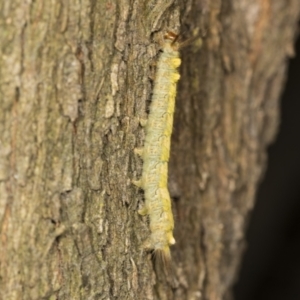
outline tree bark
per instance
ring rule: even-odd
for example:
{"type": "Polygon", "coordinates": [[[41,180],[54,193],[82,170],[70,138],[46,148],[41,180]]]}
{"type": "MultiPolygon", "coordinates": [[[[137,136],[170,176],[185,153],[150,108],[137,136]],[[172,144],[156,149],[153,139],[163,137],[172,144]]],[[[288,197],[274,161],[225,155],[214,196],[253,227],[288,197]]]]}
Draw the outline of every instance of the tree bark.
{"type": "Polygon", "coordinates": [[[278,123],[278,100],[284,82],[287,58],[292,55],[300,4],[298,0],[263,0],[183,1],[167,0],[147,1],[42,1],[0,0],[0,102],[0,210],[1,224],[0,255],[0,299],[230,299],[230,288],[234,282],[244,243],[244,231],[249,212],[253,206],[256,188],[266,163],[265,149],[274,138],[278,123]],[[150,231],[147,217],[142,217],[136,212],[143,201],[143,192],[132,185],[131,181],[141,176],[142,162],[132,151],[144,143],[144,132],[138,121],[147,117],[161,36],[167,30],[182,32],[182,40],[194,37],[190,45],[182,49],[181,79],[178,90],[169,173],[169,186],[173,201],[176,245],[172,247],[172,272],[166,272],[142,246],[150,231]]]}

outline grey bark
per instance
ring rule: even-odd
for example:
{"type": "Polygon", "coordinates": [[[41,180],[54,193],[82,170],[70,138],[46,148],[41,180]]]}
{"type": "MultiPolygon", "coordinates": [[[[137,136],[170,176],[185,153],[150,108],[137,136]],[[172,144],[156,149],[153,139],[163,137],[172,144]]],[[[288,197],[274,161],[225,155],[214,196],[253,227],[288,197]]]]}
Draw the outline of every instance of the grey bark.
{"type": "Polygon", "coordinates": [[[278,124],[278,100],[284,82],[287,58],[292,55],[300,4],[298,0],[260,1],[241,0],[195,1],[158,0],[154,1],[42,1],[0,0],[0,209],[0,299],[229,299],[243,247],[246,221],[253,204],[257,185],[266,164],[265,149],[274,138],[278,124]],[[173,196],[176,244],[172,249],[172,273],[168,274],[153,261],[150,253],[142,249],[142,243],[149,235],[148,219],[138,215],[137,210],[143,199],[143,193],[131,184],[131,180],[140,177],[142,161],[133,154],[133,148],[143,145],[144,133],[138,120],[147,116],[161,34],[167,30],[182,32],[182,40],[195,36],[194,42],[182,49],[181,79],[178,90],[170,167],[170,190],[173,196]]]}

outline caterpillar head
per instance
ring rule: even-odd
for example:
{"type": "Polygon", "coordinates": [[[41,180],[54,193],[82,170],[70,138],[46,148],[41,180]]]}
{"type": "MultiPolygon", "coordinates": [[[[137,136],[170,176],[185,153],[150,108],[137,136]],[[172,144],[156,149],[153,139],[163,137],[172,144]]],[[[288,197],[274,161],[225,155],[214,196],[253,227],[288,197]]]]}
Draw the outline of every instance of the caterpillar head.
{"type": "Polygon", "coordinates": [[[175,32],[169,31],[167,31],[164,35],[164,39],[166,42],[166,43],[170,44],[171,48],[174,50],[178,50],[179,46],[178,40],[179,36],[180,35],[173,33],[175,32]]]}
{"type": "Polygon", "coordinates": [[[175,32],[169,31],[167,31],[164,36],[164,39],[172,41],[172,43],[175,43],[178,39],[179,35],[174,33],[175,32]]]}

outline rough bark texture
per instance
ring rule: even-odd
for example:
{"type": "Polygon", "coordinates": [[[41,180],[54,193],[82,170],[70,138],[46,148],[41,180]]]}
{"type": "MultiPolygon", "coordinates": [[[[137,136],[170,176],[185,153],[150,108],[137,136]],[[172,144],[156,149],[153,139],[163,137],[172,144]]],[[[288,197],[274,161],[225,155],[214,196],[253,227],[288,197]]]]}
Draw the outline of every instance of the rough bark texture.
{"type": "Polygon", "coordinates": [[[212,1],[206,0],[104,1],[100,0],[46,1],[0,0],[0,133],[0,210],[1,226],[0,249],[0,299],[228,299],[243,247],[243,236],[246,220],[254,202],[255,191],[265,165],[265,150],[276,132],[278,120],[278,100],[284,80],[287,56],[292,55],[300,3],[296,0],[226,0],[212,1]],[[173,274],[166,276],[158,264],[153,263],[150,254],[142,250],[142,243],[150,235],[147,218],[138,216],[137,210],[144,194],[130,183],[141,174],[141,160],[133,155],[133,149],[143,145],[144,131],[139,125],[139,118],[146,118],[152,89],[159,44],[160,34],[168,30],[183,32],[184,37],[203,36],[201,49],[199,38],[182,50],[182,68],[177,101],[170,167],[170,190],[174,198],[175,232],[176,245],[172,248],[173,274]]]}

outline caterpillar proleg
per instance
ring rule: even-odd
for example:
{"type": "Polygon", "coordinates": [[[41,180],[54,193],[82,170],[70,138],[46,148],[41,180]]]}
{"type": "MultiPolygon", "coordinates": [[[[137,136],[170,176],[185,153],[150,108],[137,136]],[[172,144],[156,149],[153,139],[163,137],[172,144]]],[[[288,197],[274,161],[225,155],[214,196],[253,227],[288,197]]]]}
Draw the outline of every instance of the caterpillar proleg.
{"type": "Polygon", "coordinates": [[[177,39],[177,35],[171,32],[167,32],[164,37],[164,41],[161,54],[158,61],[153,93],[149,116],[145,128],[145,143],[143,148],[135,149],[135,153],[141,156],[143,162],[142,179],[132,182],[144,190],[145,198],[145,203],[143,208],[138,211],[142,215],[149,215],[150,221],[151,236],[145,243],[145,247],[153,250],[166,261],[170,260],[170,251],[169,246],[175,244],[175,240],[173,236],[174,221],[171,206],[171,201],[167,185],[168,171],[168,164],[170,153],[170,144],[173,125],[173,118],[175,106],[176,88],[180,76],[177,70],[181,62],[179,55],[177,39]]]}

